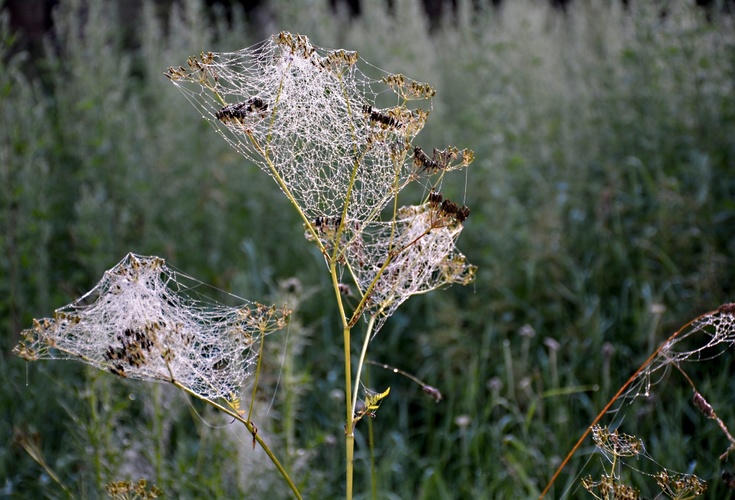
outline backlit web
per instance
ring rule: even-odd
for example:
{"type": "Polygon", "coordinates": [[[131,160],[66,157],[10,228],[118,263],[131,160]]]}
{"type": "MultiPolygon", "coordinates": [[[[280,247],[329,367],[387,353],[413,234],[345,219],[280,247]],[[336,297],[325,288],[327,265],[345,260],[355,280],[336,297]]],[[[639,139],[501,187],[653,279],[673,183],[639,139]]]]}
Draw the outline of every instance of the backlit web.
{"type": "Polygon", "coordinates": [[[342,278],[346,273],[353,278],[366,311],[375,319],[375,332],[406,298],[454,283],[469,283],[475,272],[454,245],[470,210],[445,199],[435,190],[446,172],[468,166],[473,160],[473,152],[452,147],[427,152],[411,144],[426,122],[429,111],[410,106],[415,101],[429,101],[435,93],[431,86],[369,66],[380,77],[370,78],[358,68],[356,52],[323,49],[315,46],[305,37],[283,32],[259,44],[231,53],[208,53],[188,59],[187,67],[169,68],[167,75],[231,146],[271,176],[304,217],[307,238],[318,243],[327,263],[337,264],[342,278]],[[420,205],[393,209],[390,221],[382,221],[387,206],[409,182],[426,178],[427,199],[420,205]]]}
{"type": "Polygon", "coordinates": [[[381,79],[371,79],[357,67],[358,53],[342,50],[326,50],[315,46],[304,36],[281,33],[261,43],[232,53],[209,53],[188,60],[188,67],[170,68],[167,75],[234,148],[273,177],[300,208],[308,220],[313,221],[318,217],[341,217],[366,222],[378,218],[382,209],[417,172],[411,161],[411,141],[424,125],[429,111],[408,108],[408,101],[430,99],[434,94],[433,88],[398,75],[384,73],[381,79]],[[380,93],[393,95],[392,104],[386,94],[384,107],[377,107],[376,102],[380,93]]]}
{"type": "Polygon", "coordinates": [[[686,371],[687,363],[707,362],[724,354],[735,344],[735,304],[726,304],[715,311],[702,315],[690,324],[683,328],[663,344],[656,354],[645,366],[634,382],[625,394],[627,399],[634,399],[640,396],[648,396],[653,385],[664,378],[665,372],[673,367],[686,371]]]}
{"type": "Polygon", "coordinates": [[[374,333],[378,331],[384,322],[410,296],[424,293],[455,283],[466,285],[473,280],[476,268],[467,262],[465,256],[456,249],[455,242],[464,227],[457,216],[437,202],[430,201],[422,205],[404,207],[400,209],[395,220],[391,222],[374,222],[365,227],[349,246],[347,253],[347,263],[361,291],[369,293],[368,312],[376,317],[374,333]]]}
{"type": "Polygon", "coordinates": [[[22,332],[23,340],[14,352],[27,360],[67,358],[72,357],[120,376],[145,380],[177,382],[203,398],[233,397],[238,394],[257,355],[256,347],[264,335],[284,326],[288,311],[254,303],[229,295],[240,304],[230,307],[214,301],[199,292],[205,285],[168,267],[162,259],[128,254],[121,262],[105,273],[102,279],[92,290],[76,301],[55,311],[53,318],[34,320],[33,327],[22,332]]]}

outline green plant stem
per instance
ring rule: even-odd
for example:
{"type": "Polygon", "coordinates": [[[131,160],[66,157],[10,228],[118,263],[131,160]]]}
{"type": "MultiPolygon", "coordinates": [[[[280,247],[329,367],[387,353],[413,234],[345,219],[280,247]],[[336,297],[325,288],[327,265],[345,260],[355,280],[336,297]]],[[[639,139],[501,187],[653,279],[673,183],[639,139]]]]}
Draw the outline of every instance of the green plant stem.
{"type": "MultiPolygon", "coordinates": [[[[367,419],[368,431],[368,443],[370,459],[370,479],[372,500],[377,500],[377,472],[375,464],[375,447],[374,430],[373,419],[367,419]]],[[[369,371],[368,373],[368,380],[369,378],[369,371]]]]}
{"type": "Polygon", "coordinates": [[[354,437],[353,421],[353,414],[350,395],[351,393],[351,376],[350,335],[351,331],[349,327],[345,327],[343,332],[345,367],[345,390],[346,412],[346,423],[345,427],[346,445],[346,496],[347,500],[352,500],[353,482],[354,437]]]}
{"type": "Polygon", "coordinates": [[[164,443],[163,422],[164,416],[161,401],[161,389],[159,384],[154,384],[153,391],[153,404],[154,408],[153,427],[154,437],[157,442],[154,452],[154,467],[156,472],[157,484],[161,486],[164,482],[163,471],[163,453],[164,443]]]}
{"type": "Polygon", "coordinates": [[[259,380],[259,378],[261,367],[261,363],[264,349],[265,335],[263,334],[261,338],[260,346],[257,363],[255,377],[248,414],[247,420],[250,421],[252,417],[253,413],[254,403],[259,380]]]}
{"type": "Polygon", "coordinates": [[[276,467],[289,486],[295,497],[301,500],[302,497],[296,486],[285,469],[278,460],[272,451],[259,435],[256,428],[253,423],[243,418],[239,413],[217,403],[196,393],[187,387],[184,386],[175,380],[171,380],[172,384],[188,394],[201,400],[239,421],[244,424],[257,442],[265,452],[276,467]]]}
{"type": "Polygon", "coordinates": [[[366,332],[358,364],[354,393],[351,402],[351,415],[355,414],[361,375],[365,360],[367,348],[371,337],[376,317],[376,313],[370,317],[370,318],[366,332]]]}
{"type": "Polygon", "coordinates": [[[346,419],[345,427],[346,483],[346,499],[352,500],[353,484],[353,468],[354,446],[353,415],[350,395],[352,391],[351,368],[351,330],[352,324],[348,323],[343,302],[339,288],[339,276],[335,260],[331,260],[329,268],[333,287],[340,316],[343,326],[344,361],[345,379],[345,393],[346,419]]]}

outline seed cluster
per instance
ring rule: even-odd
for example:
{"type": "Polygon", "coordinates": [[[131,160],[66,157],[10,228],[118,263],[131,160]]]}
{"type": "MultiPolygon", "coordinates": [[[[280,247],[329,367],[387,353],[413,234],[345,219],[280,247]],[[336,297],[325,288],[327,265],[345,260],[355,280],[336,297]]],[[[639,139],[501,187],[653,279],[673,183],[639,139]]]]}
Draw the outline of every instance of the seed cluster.
{"type": "Polygon", "coordinates": [[[434,97],[436,93],[435,89],[428,84],[415,81],[408,78],[401,74],[392,74],[383,78],[383,82],[389,86],[394,92],[406,100],[428,99],[434,97]]]}
{"type": "MultiPolygon", "coordinates": [[[[113,363],[109,369],[112,373],[124,377],[126,376],[125,365],[130,367],[137,368],[141,366],[147,362],[148,353],[150,353],[154,343],[146,332],[146,331],[139,329],[126,328],[123,333],[116,336],[119,345],[109,345],[105,353],[105,358],[113,363]]],[[[152,332],[153,327],[146,327],[146,330],[152,332]]]]}
{"type": "Polygon", "coordinates": [[[394,117],[389,114],[376,110],[369,104],[365,104],[363,107],[363,112],[368,116],[371,121],[381,124],[386,127],[391,128],[400,128],[403,124],[394,117]]]}
{"type": "Polygon", "coordinates": [[[341,224],[342,220],[342,216],[320,216],[316,218],[314,224],[318,231],[322,232],[331,231],[338,229],[341,224]]]}
{"type": "Polygon", "coordinates": [[[234,104],[225,106],[215,113],[215,117],[222,122],[225,123],[233,121],[241,123],[249,117],[257,113],[260,118],[264,117],[265,113],[268,109],[268,105],[265,101],[258,97],[253,97],[244,102],[234,104]]]}
{"type": "Polygon", "coordinates": [[[470,214],[470,209],[466,206],[459,206],[454,202],[448,199],[444,199],[441,203],[439,210],[440,215],[443,215],[453,217],[460,222],[464,222],[470,214]]]}

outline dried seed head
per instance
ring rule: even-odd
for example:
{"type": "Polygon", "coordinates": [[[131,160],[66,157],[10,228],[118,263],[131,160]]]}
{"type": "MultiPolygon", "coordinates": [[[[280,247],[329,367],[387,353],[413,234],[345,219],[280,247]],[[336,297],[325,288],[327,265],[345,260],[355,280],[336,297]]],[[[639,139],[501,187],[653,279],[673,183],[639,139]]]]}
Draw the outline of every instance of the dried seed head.
{"type": "Polygon", "coordinates": [[[440,391],[436,388],[428,385],[424,385],[422,388],[423,392],[433,399],[437,402],[442,401],[443,397],[440,391]]]}
{"type": "Polygon", "coordinates": [[[636,456],[643,452],[644,448],[642,440],[634,436],[622,433],[619,433],[617,429],[611,433],[607,427],[596,425],[592,429],[592,433],[593,439],[597,447],[604,453],[619,457],[625,457],[636,456]]]}
{"type": "Polygon", "coordinates": [[[664,470],[654,476],[663,493],[670,498],[681,499],[687,498],[689,499],[694,498],[704,493],[707,489],[707,483],[694,475],[675,473],[664,470]]]}
{"type": "Polygon", "coordinates": [[[429,204],[432,208],[434,208],[440,205],[443,199],[443,197],[441,193],[432,190],[429,194],[428,196],[428,200],[429,204]]]}
{"type": "Polygon", "coordinates": [[[640,491],[637,489],[620,482],[619,478],[603,474],[598,482],[590,476],[585,477],[581,481],[583,487],[597,498],[611,498],[617,500],[638,500],[640,497],[640,491]],[[595,491],[599,493],[598,495],[595,491]]]}
{"type": "MultiPolygon", "coordinates": [[[[428,112],[417,108],[408,108],[404,103],[381,110],[373,104],[388,87],[409,99],[430,100],[434,89],[399,75],[386,75],[385,79],[369,76],[359,69],[357,52],[343,50],[329,50],[313,45],[306,36],[282,32],[266,41],[234,52],[209,54],[189,59],[189,68],[171,68],[166,75],[217,129],[227,142],[285,187],[308,220],[313,221],[318,215],[341,213],[347,206],[346,219],[367,222],[378,219],[383,208],[410,182],[416,179],[416,169],[411,165],[410,144],[426,123],[428,112]],[[354,199],[344,200],[345,193],[352,193],[354,199]]],[[[436,170],[444,160],[430,158],[425,168],[436,170]]],[[[470,152],[464,152],[461,165],[465,165],[470,152]]]]}
{"type": "Polygon", "coordinates": [[[693,397],[693,403],[696,408],[703,414],[708,418],[715,419],[716,417],[715,411],[712,407],[699,392],[695,391],[693,397]]]}
{"type": "Polygon", "coordinates": [[[117,266],[106,272],[95,288],[84,296],[84,301],[74,302],[57,311],[53,318],[34,322],[33,328],[22,332],[23,340],[15,351],[28,359],[52,359],[71,356],[117,376],[156,381],[175,381],[206,398],[224,397],[242,386],[258,353],[251,348],[253,342],[243,342],[244,338],[258,338],[285,325],[288,310],[252,303],[239,307],[228,307],[206,298],[200,291],[204,284],[166,266],[162,259],[129,254],[117,266]],[[186,291],[196,287],[196,300],[186,291]]]}

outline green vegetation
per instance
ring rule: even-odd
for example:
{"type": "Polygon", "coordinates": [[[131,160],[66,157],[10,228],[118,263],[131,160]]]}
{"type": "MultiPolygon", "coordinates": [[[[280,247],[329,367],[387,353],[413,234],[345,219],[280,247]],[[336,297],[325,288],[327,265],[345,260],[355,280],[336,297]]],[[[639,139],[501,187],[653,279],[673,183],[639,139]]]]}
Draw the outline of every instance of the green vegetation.
{"type": "MultiPolygon", "coordinates": [[[[205,12],[199,1],[189,0],[163,14],[146,4],[133,31],[118,20],[113,3],[63,0],[44,57],[31,61],[15,52],[4,14],[0,26],[0,269],[0,373],[4,382],[0,397],[0,495],[28,497],[102,496],[107,483],[145,479],[171,497],[288,496],[289,491],[244,430],[169,386],[127,381],[68,362],[25,363],[10,353],[20,331],[87,290],[127,252],[165,257],[167,263],[213,286],[266,303],[288,302],[296,310],[290,328],[268,336],[254,422],[286,465],[305,498],[334,498],[344,494],[344,415],[342,329],[320,253],[303,236],[303,225],[273,182],[221,140],[169,83],[162,72],[202,50],[236,51],[281,30],[307,34],[316,45],[357,50],[363,59],[437,87],[430,119],[416,141],[426,147],[449,144],[475,149],[475,164],[444,182],[442,192],[472,208],[460,246],[478,270],[475,284],[412,298],[393,315],[373,343],[370,359],[403,369],[443,392],[437,404],[408,379],[369,365],[371,387],[392,387],[376,418],[361,422],[355,433],[355,491],[368,497],[376,476],[378,498],[513,498],[538,496],[559,463],[613,394],[666,337],[688,321],[733,299],[735,239],[735,38],[731,18],[672,1],[664,16],[652,2],[637,2],[627,10],[600,2],[575,2],[566,15],[529,0],[472,12],[466,2],[431,31],[417,2],[397,1],[391,11],[365,9],[358,19],[330,11],[325,2],[297,13],[295,1],[272,1],[273,24],[259,32],[239,13],[205,12]]],[[[726,441],[719,426],[692,406],[692,388],[676,370],[667,370],[647,398],[637,398],[601,424],[643,441],[647,454],[669,470],[694,474],[708,482],[706,498],[725,498],[729,490],[721,478],[726,441]]],[[[685,370],[727,427],[735,428],[732,370],[727,353],[685,370]]],[[[580,479],[610,472],[589,439],[564,470],[548,498],[588,498],[580,479]]],[[[661,467],[628,459],[625,481],[651,498],[657,493],[655,475],[661,467]]]]}

